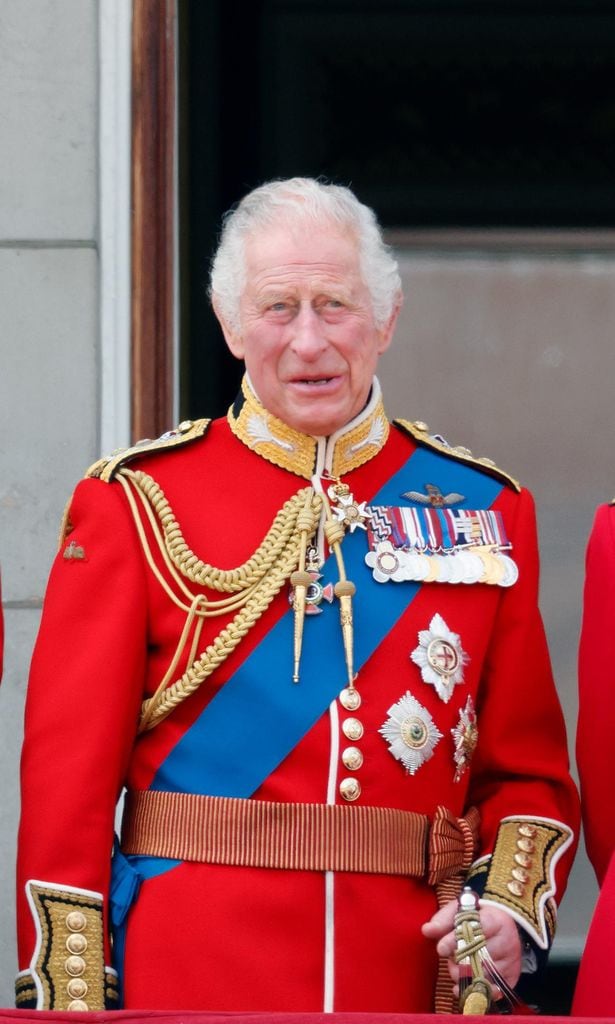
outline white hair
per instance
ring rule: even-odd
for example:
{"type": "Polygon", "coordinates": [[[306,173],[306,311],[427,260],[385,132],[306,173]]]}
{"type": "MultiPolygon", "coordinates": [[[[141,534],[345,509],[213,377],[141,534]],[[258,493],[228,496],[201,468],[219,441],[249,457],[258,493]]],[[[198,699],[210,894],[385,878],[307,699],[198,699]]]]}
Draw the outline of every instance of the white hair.
{"type": "Polygon", "coordinates": [[[271,181],[253,190],[225,215],[218,248],[212,260],[209,293],[223,319],[235,330],[240,327],[239,304],[246,281],[245,254],[244,243],[249,235],[272,225],[284,217],[301,216],[317,222],[328,221],[354,233],[358,243],[361,274],[371,296],[374,319],[378,327],[384,326],[390,317],[401,294],[401,282],[396,261],[391,250],[384,242],[379,224],[373,211],[359,201],[350,188],[324,183],[316,179],[295,177],[290,179],[271,181]]]}

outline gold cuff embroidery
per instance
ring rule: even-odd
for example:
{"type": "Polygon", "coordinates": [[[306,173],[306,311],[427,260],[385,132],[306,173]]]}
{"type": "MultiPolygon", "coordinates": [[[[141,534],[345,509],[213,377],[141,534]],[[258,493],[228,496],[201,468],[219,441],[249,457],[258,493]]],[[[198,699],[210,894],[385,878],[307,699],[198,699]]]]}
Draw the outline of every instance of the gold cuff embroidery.
{"type": "Polygon", "coordinates": [[[519,816],[504,819],[500,824],[492,857],[489,862],[487,879],[482,899],[504,906],[541,948],[548,949],[555,930],[555,904],[551,898],[555,892],[554,870],[557,862],[572,840],[572,832],[565,824],[551,820],[519,816]]]}
{"type": "Polygon", "coordinates": [[[52,884],[30,880],[25,887],[36,925],[37,943],[30,969],[17,978],[16,989],[18,1006],[32,1006],[31,1000],[34,995],[36,1009],[85,1011],[111,1009],[117,998],[105,999],[105,980],[110,994],[117,986],[114,972],[104,965],[102,895],[85,890],[63,889],[52,884]]]}
{"type": "Polygon", "coordinates": [[[17,1009],[36,1009],[37,1005],[37,991],[32,974],[28,971],[17,976],[15,983],[15,1004],[17,1009]]]}
{"type": "Polygon", "coordinates": [[[482,887],[489,870],[490,857],[484,857],[473,863],[467,875],[466,884],[473,888],[474,888],[473,882],[479,881],[478,891],[482,893],[482,887]]]}

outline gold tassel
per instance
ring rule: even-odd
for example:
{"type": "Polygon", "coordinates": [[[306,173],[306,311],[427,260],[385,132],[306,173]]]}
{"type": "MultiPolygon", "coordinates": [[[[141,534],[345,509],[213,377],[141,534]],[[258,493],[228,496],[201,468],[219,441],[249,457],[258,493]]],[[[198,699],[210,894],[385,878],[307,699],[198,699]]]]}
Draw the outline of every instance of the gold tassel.
{"type": "Polygon", "coordinates": [[[303,509],[299,514],[297,521],[297,527],[300,533],[299,567],[290,575],[290,583],[293,588],[293,604],[294,620],[293,643],[293,683],[299,683],[299,672],[302,647],[305,616],[306,596],[312,579],[306,568],[306,562],[308,539],[315,533],[317,522],[311,507],[315,492],[311,491],[303,509]]]}
{"type": "Polygon", "coordinates": [[[348,688],[353,691],[355,678],[353,661],[354,651],[352,599],[356,591],[355,584],[344,578],[335,584],[334,591],[340,602],[340,619],[344,649],[348,680],[348,688]]]}
{"type": "Polygon", "coordinates": [[[334,591],[340,602],[340,620],[348,680],[348,687],[353,691],[355,678],[354,667],[354,648],[352,598],[356,592],[356,588],[353,582],[347,579],[341,548],[341,542],[346,534],[343,525],[333,518],[328,498],[323,493],[323,498],[326,517],[325,528],[325,534],[330,547],[335,555],[338,567],[339,581],[335,584],[334,591]]]}
{"type": "Polygon", "coordinates": [[[294,656],[293,671],[293,683],[299,683],[299,670],[302,646],[304,621],[305,617],[305,606],[307,589],[311,582],[310,574],[303,568],[292,572],[290,582],[294,590],[293,600],[294,622],[293,651],[294,656]]]}

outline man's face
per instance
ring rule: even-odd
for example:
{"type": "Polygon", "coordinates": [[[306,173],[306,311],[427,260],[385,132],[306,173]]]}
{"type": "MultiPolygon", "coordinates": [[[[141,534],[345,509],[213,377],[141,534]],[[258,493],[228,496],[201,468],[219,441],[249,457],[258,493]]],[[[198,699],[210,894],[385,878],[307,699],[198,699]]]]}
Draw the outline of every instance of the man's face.
{"type": "Polygon", "coordinates": [[[240,301],[240,329],[232,330],[222,322],[227,343],[235,356],[243,359],[257,395],[268,411],[299,431],[315,435],[329,435],[347,424],[366,404],[378,358],[391,341],[397,310],[384,328],[375,327],[371,299],[360,273],[357,245],[353,235],[327,222],[316,224],[296,219],[247,237],[245,250],[247,283],[240,301]]]}

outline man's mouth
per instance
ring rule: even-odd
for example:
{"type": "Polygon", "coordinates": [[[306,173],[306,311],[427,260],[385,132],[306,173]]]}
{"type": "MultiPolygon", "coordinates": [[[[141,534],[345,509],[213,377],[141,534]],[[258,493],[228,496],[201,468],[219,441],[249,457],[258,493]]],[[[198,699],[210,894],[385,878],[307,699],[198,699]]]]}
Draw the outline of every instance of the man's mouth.
{"type": "Polygon", "coordinates": [[[305,378],[296,378],[293,382],[302,385],[307,385],[313,387],[325,386],[335,379],[332,375],[331,377],[305,378]]]}

